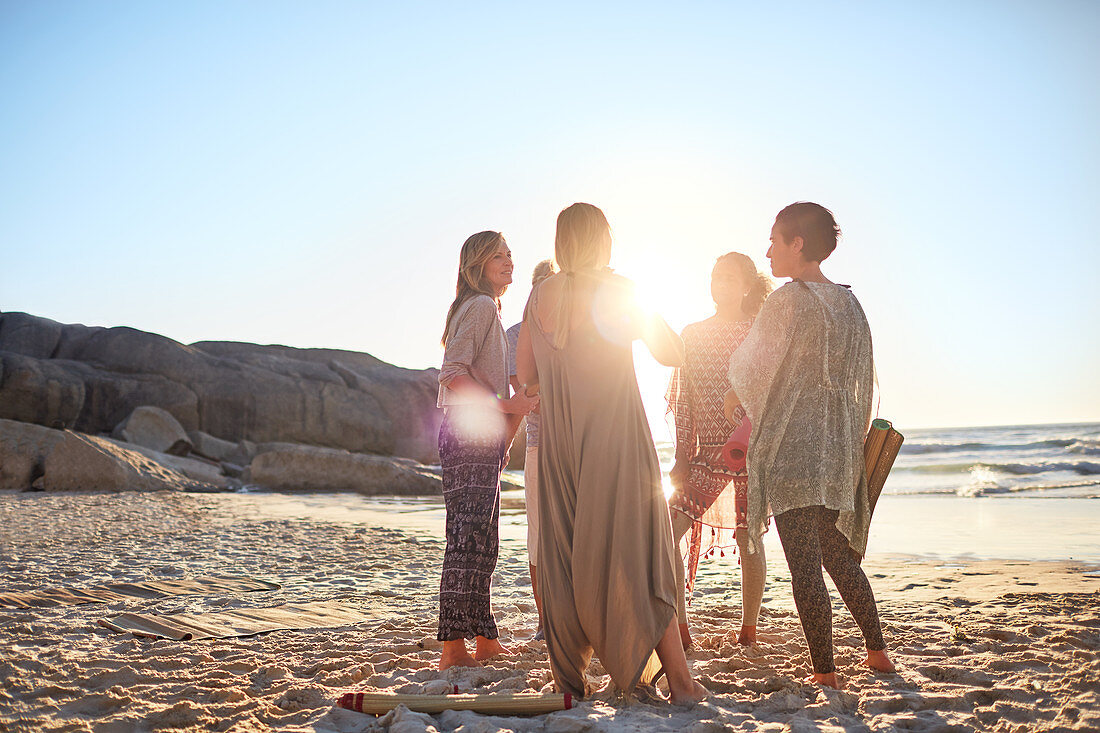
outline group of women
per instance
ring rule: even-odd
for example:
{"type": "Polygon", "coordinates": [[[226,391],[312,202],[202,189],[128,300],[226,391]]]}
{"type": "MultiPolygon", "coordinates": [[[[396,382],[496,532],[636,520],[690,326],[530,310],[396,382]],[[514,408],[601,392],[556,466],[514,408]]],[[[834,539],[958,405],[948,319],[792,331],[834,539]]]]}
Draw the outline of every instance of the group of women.
{"type": "Polygon", "coordinates": [[[693,581],[705,530],[710,545],[721,544],[723,531],[732,531],[741,557],[743,614],[739,642],[753,644],[766,575],[762,536],[773,516],[792,576],[793,593],[818,683],[838,687],[832,656],[831,607],[821,568],[829,573],[864,634],[870,667],[891,672],[871,588],[860,566],[870,520],[861,443],[870,419],[872,376],[870,331],[861,307],[849,289],[825,279],[819,264],[834,250],[839,232],[831,211],[804,201],[787,207],[775,218],[768,255],[774,276],[793,279],[775,291],[747,256],[733,252],[719,258],[711,275],[716,314],[676,334],[662,318],[637,307],[631,282],[608,269],[613,241],[605,214],[594,205],[578,203],[563,210],[556,221],[555,264],[540,263],[521,323],[507,335],[500,320],[500,299],[512,280],[512,256],[501,233],[484,231],[467,239],[461,251],[456,296],[447,315],[438,405],[444,409],[439,441],[447,519],[438,636],[443,645],[439,669],[472,665],[509,651],[500,645],[490,606],[490,585],[498,551],[499,478],[521,416],[537,416],[536,445],[528,441],[527,493],[532,581],[557,690],[582,698],[591,692],[585,670],[595,653],[619,690],[631,692],[666,675],[671,703],[692,704],[707,694],[689,671],[685,652],[690,646],[684,591],[693,581]],[[634,372],[632,343],[639,338],[663,365],[676,368],[667,395],[677,435],[672,497],[666,502],[656,453],[634,372]],[[726,439],[748,417],[752,424],[746,472],[729,467],[721,457],[726,439]],[[679,542],[690,530],[687,581],[679,542]],[[465,640],[476,639],[472,656],[465,640]]]}

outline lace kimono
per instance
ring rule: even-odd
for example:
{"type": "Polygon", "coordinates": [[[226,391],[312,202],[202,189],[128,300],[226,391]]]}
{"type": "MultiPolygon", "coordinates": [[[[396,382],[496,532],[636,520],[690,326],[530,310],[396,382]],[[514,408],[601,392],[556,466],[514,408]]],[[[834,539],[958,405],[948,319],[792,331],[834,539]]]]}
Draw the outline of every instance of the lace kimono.
{"type": "Polygon", "coordinates": [[[729,381],[754,424],[748,448],[748,526],[753,549],[764,529],[767,516],[817,504],[840,512],[836,526],[860,556],[865,553],[870,515],[862,445],[871,417],[873,381],[872,343],[868,323],[859,302],[846,286],[795,281],[778,289],[767,299],[748,336],[731,358],[729,381]]]}

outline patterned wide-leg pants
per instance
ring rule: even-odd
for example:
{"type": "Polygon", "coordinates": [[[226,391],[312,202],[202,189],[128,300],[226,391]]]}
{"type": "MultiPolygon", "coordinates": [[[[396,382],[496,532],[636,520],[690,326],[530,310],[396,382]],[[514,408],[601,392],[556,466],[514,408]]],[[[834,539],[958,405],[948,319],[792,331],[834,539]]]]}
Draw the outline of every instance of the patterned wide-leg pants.
{"type": "Polygon", "coordinates": [[[506,447],[502,429],[498,429],[499,413],[478,420],[449,408],[445,415],[439,432],[439,446],[446,517],[446,544],[440,588],[438,640],[447,641],[476,637],[497,638],[498,632],[490,609],[490,586],[498,555],[499,540],[500,477],[506,457],[506,447]]]}

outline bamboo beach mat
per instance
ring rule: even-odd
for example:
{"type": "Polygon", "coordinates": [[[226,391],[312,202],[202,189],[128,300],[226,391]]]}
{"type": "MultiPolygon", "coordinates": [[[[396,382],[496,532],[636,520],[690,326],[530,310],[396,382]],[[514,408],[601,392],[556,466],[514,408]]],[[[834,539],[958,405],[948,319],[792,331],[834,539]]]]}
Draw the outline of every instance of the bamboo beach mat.
{"type": "Polygon", "coordinates": [[[567,693],[505,693],[437,695],[402,694],[386,692],[350,692],[342,695],[337,702],[338,707],[374,715],[383,715],[399,705],[405,705],[410,711],[433,714],[447,710],[467,710],[490,715],[536,715],[570,709],[573,705],[573,698],[567,693]]]}
{"type": "Polygon", "coordinates": [[[279,630],[291,630],[348,626],[368,620],[373,617],[335,602],[319,602],[317,603],[291,604],[268,608],[248,608],[199,614],[181,614],[161,615],[128,613],[98,621],[99,625],[115,631],[132,633],[139,637],[185,641],[213,638],[226,638],[247,636],[279,630]]]}
{"type": "Polygon", "coordinates": [[[864,453],[866,469],[868,495],[871,512],[873,512],[894,462],[904,441],[904,436],[894,429],[890,421],[883,419],[875,419],[872,423],[864,443],[864,453]]]}
{"type": "Polygon", "coordinates": [[[0,593],[0,607],[15,607],[19,608],[65,606],[92,603],[106,603],[133,598],[149,599],[183,595],[204,595],[220,593],[237,593],[280,589],[281,585],[256,579],[237,577],[200,577],[190,579],[149,581],[132,583],[118,583],[82,588],[72,588],[66,587],[15,593],[0,593]]]}

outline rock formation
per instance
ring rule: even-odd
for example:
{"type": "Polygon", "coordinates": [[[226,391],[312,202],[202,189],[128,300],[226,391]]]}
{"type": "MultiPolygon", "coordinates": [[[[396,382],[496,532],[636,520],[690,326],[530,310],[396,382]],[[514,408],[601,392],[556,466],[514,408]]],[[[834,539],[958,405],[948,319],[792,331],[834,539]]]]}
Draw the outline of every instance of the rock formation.
{"type": "Polygon", "coordinates": [[[23,313],[0,313],[0,488],[62,490],[222,489],[240,485],[241,480],[277,489],[350,489],[367,493],[439,493],[439,473],[416,462],[438,464],[436,438],[441,415],[435,406],[438,371],[396,368],[365,353],[223,342],[179,343],[165,337],[132,329],[65,325],[23,313]]]}
{"type": "Polygon", "coordinates": [[[440,416],[435,406],[437,370],[400,369],[364,353],[223,342],[202,342],[188,346],[158,335],[123,327],[109,328],[66,325],[20,312],[0,314],[0,418],[95,434],[109,433],[140,406],[155,406],[171,414],[186,431],[198,431],[236,444],[245,439],[257,443],[279,441],[343,449],[354,452],[401,456],[427,463],[437,463],[436,438],[440,416]]]}

